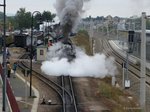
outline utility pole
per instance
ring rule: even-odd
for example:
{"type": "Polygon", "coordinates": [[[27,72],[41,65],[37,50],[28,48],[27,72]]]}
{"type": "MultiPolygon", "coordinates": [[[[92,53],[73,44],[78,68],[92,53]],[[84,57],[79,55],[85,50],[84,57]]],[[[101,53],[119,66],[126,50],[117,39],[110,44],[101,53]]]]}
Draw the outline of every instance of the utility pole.
{"type": "Polygon", "coordinates": [[[109,36],[109,23],[107,21],[107,27],[106,25],[107,31],[107,35],[109,39],[110,34],[109,36]]]}
{"type": "Polygon", "coordinates": [[[4,0],[2,5],[1,3],[0,6],[3,6],[3,12],[4,10],[3,14],[4,12],[3,17],[4,15],[3,20],[4,24],[3,25],[3,103],[2,107],[3,105],[2,110],[4,112],[6,111],[6,93],[7,95],[6,88],[6,83],[7,85],[6,80],[6,0],[4,0]]]}
{"type": "Polygon", "coordinates": [[[146,71],[145,73],[146,59],[146,14],[144,11],[142,14],[142,26],[141,30],[142,28],[141,37],[141,66],[140,81],[140,105],[141,107],[144,111],[145,112],[145,104],[146,90],[146,82],[145,84],[146,76],[145,75],[146,71]]]}
{"type": "Polygon", "coordinates": [[[125,73],[124,75],[125,67],[125,63],[123,61],[122,66],[122,70],[123,68],[122,75],[123,75],[122,78],[122,87],[125,88],[125,73]]]}
{"type": "Polygon", "coordinates": [[[90,35],[89,39],[92,52],[93,55],[93,35],[94,37],[93,27],[94,25],[92,24],[94,24],[92,19],[91,18],[90,25],[90,35]]]}
{"type": "MultiPolygon", "coordinates": [[[[129,61],[128,63],[129,57],[128,59],[129,55],[129,51],[128,53],[129,48],[128,49],[126,52],[126,77],[125,84],[127,84],[127,88],[128,87],[131,85],[128,85],[129,81],[129,77],[128,73],[129,63],[128,65],[129,61]]],[[[127,46],[129,47],[129,45],[127,46]]],[[[125,86],[126,86],[126,85],[125,85],[125,86]]]]}
{"type": "Polygon", "coordinates": [[[93,23],[94,25],[93,20],[91,20],[90,23],[90,37],[93,38],[93,33],[94,35],[93,29],[93,25],[94,27],[93,23]]]}
{"type": "MultiPolygon", "coordinates": [[[[134,37],[134,31],[128,31],[128,40],[127,45],[128,43],[128,49],[126,51],[126,62],[124,66],[125,66],[126,70],[126,74],[125,74],[127,76],[124,76],[124,74],[123,75],[123,88],[129,88],[130,87],[130,83],[128,71],[129,67],[129,54],[132,53],[134,48],[133,49],[134,37]],[[125,79],[125,80],[124,81],[124,79],[125,79]]],[[[124,70],[123,69],[123,71],[124,71],[124,70]]]]}

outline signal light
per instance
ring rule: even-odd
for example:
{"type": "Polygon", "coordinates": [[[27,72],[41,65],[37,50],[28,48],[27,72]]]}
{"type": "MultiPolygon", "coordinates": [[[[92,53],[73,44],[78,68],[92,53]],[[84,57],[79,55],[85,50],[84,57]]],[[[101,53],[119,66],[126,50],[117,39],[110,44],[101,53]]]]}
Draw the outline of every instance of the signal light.
{"type": "Polygon", "coordinates": [[[131,43],[129,42],[134,42],[134,33],[136,32],[132,31],[128,31],[128,42],[131,43]]]}

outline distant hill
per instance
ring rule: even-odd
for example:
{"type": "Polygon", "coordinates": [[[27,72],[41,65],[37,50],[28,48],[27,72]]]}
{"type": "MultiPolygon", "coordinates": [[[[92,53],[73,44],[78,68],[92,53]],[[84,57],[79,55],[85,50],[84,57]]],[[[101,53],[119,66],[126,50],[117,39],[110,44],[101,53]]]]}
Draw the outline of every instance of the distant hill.
{"type": "MultiPolygon", "coordinates": [[[[16,15],[13,14],[6,14],[6,18],[12,18],[16,15]]],[[[0,11],[0,21],[3,20],[3,12],[0,11]]]]}
{"type": "Polygon", "coordinates": [[[5,14],[9,17],[12,17],[16,15],[12,13],[7,13],[5,14]]]}

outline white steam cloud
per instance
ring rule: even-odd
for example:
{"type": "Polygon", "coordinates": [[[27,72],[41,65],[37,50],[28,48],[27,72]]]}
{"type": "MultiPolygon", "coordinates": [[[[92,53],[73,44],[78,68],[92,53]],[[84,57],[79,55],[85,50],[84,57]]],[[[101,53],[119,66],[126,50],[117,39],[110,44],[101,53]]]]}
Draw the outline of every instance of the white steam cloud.
{"type": "MultiPolygon", "coordinates": [[[[106,76],[112,76],[116,74],[116,67],[114,64],[114,60],[112,57],[108,58],[103,54],[96,54],[93,56],[89,56],[84,53],[84,51],[76,47],[75,46],[76,53],[76,57],[70,62],[69,62],[65,55],[64,50],[65,45],[61,43],[56,43],[52,46],[50,47],[47,56],[47,60],[42,63],[41,69],[45,74],[55,76],[66,75],[70,75],[74,77],[100,77],[102,78],[106,76]]],[[[64,36],[67,36],[68,33],[76,27],[81,16],[85,11],[83,9],[84,3],[91,1],[89,0],[56,0],[56,2],[55,7],[57,12],[57,16],[59,17],[61,25],[63,29],[64,36]]]]}
{"type": "Polygon", "coordinates": [[[100,77],[102,78],[106,76],[111,76],[115,75],[116,71],[116,67],[114,64],[114,60],[112,57],[108,58],[103,54],[97,54],[93,56],[89,56],[84,53],[82,49],[76,48],[76,58],[72,61],[70,62],[69,63],[67,58],[63,58],[59,59],[59,56],[61,53],[62,44],[60,43],[58,43],[53,46],[52,45],[49,49],[47,61],[44,61],[42,64],[41,69],[45,74],[55,76],[66,75],[70,75],[74,77],[100,77]],[[59,52],[58,50],[59,48],[59,52]]]}

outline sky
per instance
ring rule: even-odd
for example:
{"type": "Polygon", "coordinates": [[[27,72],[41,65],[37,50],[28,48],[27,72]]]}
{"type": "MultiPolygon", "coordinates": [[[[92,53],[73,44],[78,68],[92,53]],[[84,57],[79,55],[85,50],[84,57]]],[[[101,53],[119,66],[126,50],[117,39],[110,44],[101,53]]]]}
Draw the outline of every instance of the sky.
{"type": "MultiPolygon", "coordinates": [[[[84,7],[84,8],[86,11],[83,16],[84,17],[86,17],[90,15],[93,17],[102,16],[113,15],[111,16],[129,17],[135,15],[141,15],[141,14],[143,11],[147,13],[145,14],[150,14],[150,0],[90,0],[90,2],[85,4],[84,7]]],[[[44,10],[54,12],[52,13],[56,13],[54,6],[55,0],[6,0],[6,13],[10,15],[15,14],[19,8],[26,8],[26,11],[28,11],[32,12],[36,10],[37,11],[43,12],[44,10]]],[[[0,11],[3,11],[3,9],[1,6],[0,11]]],[[[4,2],[1,0],[2,3],[0,3],[1,4],[4,2]]]]}

